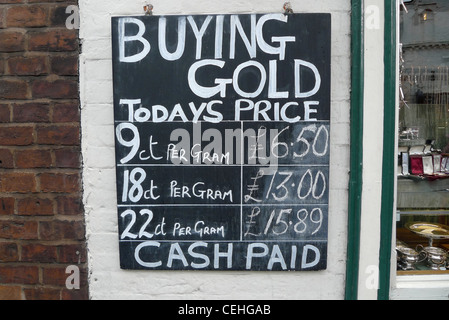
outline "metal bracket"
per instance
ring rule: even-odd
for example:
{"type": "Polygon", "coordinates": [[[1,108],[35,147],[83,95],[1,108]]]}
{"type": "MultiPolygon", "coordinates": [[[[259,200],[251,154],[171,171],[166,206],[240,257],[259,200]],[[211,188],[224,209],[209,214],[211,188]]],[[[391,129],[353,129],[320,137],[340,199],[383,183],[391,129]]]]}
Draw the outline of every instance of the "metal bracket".
{"type": "Polygon", "coordinates": [[[400,0],[400,4],[403,8],[406,13],[408,13],[408,11],[405,5],[404,0],[400,0]]]}
{"type": "Polygon", "coordinates": [[[154,8],[152,4],[148,4],[143,7],[143,8],[146,15],[151,15],[149,16],[153,15],[153,8],[154,8]]]}
{"type": "Polygon", "coordinates": [[[291,3],[289,2],[285,2],[287,3],[284,3],[283,8],[284,10],[284,14],[290,14],[294,13],[292,9],[291,3]]]}

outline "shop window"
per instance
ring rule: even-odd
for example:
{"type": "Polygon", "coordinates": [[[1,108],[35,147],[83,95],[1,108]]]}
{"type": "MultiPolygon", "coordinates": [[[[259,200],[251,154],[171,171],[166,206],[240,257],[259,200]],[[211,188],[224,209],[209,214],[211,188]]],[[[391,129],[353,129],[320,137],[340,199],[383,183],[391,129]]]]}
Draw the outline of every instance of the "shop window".
{"type": "Polygon", "coordinates": [[[434,18],[434,13],[433,11],[429,9],[424,9],[419,15],[421,23],[422,22],[432,21],[434,18]]]}
{"type": "MultiPolygon", "coordinates": [[[[449,35],[445,22],[449,20],[449,6],[446,1],[437,1],[438,18],[433,10],[421,8],[426,5],[426,1],[420,0],[419,6],[413,3],[407,6],[407,11],[401,11],[401,33],[402,51],[400,73],[400,100],[398,143],[397,218],[397,250],[398,256],[397,265],[399,274],[422,274],[449,273],[449,94],[449,63],[446,58],[449,54],[449,35]],[[426,25],[426,21],[434,21],[431,30],[426,25]],[[414,23],[415,16],[419,16],[421,24],[414,23]]],[[[435,1],[427,4],[435,6],[435,1]]]]}

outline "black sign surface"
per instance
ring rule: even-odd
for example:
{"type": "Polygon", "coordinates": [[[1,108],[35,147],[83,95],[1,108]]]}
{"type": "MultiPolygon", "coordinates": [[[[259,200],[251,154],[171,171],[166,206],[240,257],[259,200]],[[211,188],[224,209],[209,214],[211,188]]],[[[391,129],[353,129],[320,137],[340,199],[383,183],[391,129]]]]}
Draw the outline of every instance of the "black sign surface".
{"type": "Polygon", "coordinates": [[[328,228],[330,113],[330,72],[331,18],[329,14],[216,15],[119,17],[112,18],[114,107],[116,151],[117,197],[120,255],[120,264],[123,269],[200,270],[308,271],[326,269],[328,228]]]}

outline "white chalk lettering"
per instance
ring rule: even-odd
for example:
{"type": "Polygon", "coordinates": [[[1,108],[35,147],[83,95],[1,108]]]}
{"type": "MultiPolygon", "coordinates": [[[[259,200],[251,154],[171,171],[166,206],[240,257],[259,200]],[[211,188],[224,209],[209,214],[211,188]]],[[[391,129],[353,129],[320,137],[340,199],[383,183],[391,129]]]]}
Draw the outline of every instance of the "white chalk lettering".
{"type": "Polygon", "coordinates": [[[140,256],[140,252],[143,248],[150,247],[154,247],[158,248],[160,247],[160,243],[155,241],[145,241],[147,242],[143,242],[136,247],[134,256],[137,263],[142,266],[144,267],[151,268],[156,268],[162,265],[162,261],[151,262],[147,262],[142,260],[140,256]]]}
{"type": "Polygon", "coordinates": [[[226,79],[216,79],[214,83],[218,85],[214,87],[205,87],[198,84],[196,80],[196,73],[198,69],[207,66],[215,66],[221,68],[225,66],[225,61],[213,60],[208,59],[199,61],[193,64],[189,70],[188,75],[188,83],[192,91],[198,96],[204,98],[209,98],[219,93],[221,97],[226,97],[226,85],[232,82],[232,80],[226,79]]]}
{"type": "Polygon", "coordinates": [[[315,246],[309,245],[305,245],[304,248],[302,256],[302,268],[305,269],[311,268],[315,266],[319,263],[320,259],[320,251],[315,246]],[[315,255],[314,260],[310,262],[306,262],[308,261],[309,253],[311,251],[313,251],[315,255]]]}
{"type": "Polygon", "coordinates": [[[207,28],[212,19],[212,16],[208,16],[205,21],[201,27],[201,29],[198,29],[198,26],[197,26],[195,21],[192,16],[190,16],[186,19],[188,19],[189,23],[191,26],[197,41],[196,44],[196,59],[201,59],[202,47],[202,39],[207,28]]]}
{"type": "MultiPolygon", "coordinates": [[[[187,249],[185,254],[178,242],[171,243],[170,246],[167,260],[155,260],[151,261],[151,257],[158,257],[157,250],[161,250],[161,243],[156,241],[146,241],[139,244],[134,251],[134,257],[136,261],[140,266],[148,268],[158,268],[164,266],[171,268],[173,267],[175,261],[179,261],[186,268],[189,264],[187,259],[191,260],[190,266],[195,269],[205,269],[209,267],[211,262],[211,257],[205,253],[198,252],[201,250],[208,249],[209,243],[200,241],[192,243],[187,249]]],[[[219,269],[223,266],[219,262],[225,260],[224,267],[228,269],[232,269],[233,259],[233,243],[227,243],[227,251],[220,251],[221,244],[215,243],[213,250],[213,269],[219,269]]]]}
{"type": "Polygon", "coordinates": [[[178,17],[178,41],[176,50],[172,53],[169,52],[167,48],[166,37],[166,31],[167,17],[159,17],[159,25],[158,29],[159,31],[158,40],[159,50],[162,57],[166,60],[170,61],[174,61],[180,59],[184,52],[185,47],[186,27],[186,17],[178,17]]]}
{"type": "Polygon", "coordinates": [[[321,77],[319,72],[315,65],[309,62],[303,60],[297,59],[295,59],[295,97],[298,98],[305,98],[310,97],[317,93],[319,91],[321,84],[321,77]],[[315,85],[312,90],[311,90],[307,92],[301,92],[301,81],[300,72],[301,66],[307,67],[308,68],[313,71],[313,72],[315,79],[315,85]]]}
{"type": "MultiPolygon", "coordinates": [[[[294,245],[283,247],[277,244],[270,246],[264,243],[248,243],[246,249],[240,253],[234,252],[234,243],[211,243],[203,241],[196,241],[186,246],[181,246],[179,242],[166,243],[162,244],[156,241],[146,241],[141,243],[135,248],[134,255],[136,262],[143,267],[152,268],[166,267],[171,268],[181,265],[185,267],[189,266],[194,269],[205,269],[209,268],[220,269],[232,269],[234,263],[239,264],[246,263],[246,269],[250,270],[255,267],[261,270],[303,270],[310,269],[318,265],[321,259],[321,254],[319,249],[315,245],[306,244],[302,248],[294,245]],[[168,255],[164,258],[154,259],[154,257],[164,257],[157,253],[158,250],[168,250],[168,255]],[[297,259],[299,251],[301,259],[297,259]],[[297,260],[301,260],[298,266],[297,260]],[[289,264],[285,263],[289,260],[289,264]]],[[[187,234],[198,234],[209,235],[213,233],[206,234],[206,226],[204,221],[198,221],[195,226],[189,227],[176,223],[173,228],[176,236],[181,237],[187,234]]],[[[210,228],[208,232],[212,232],[210,228]]]]}
{"type": "Polygon", "coordinates": [[[172,180],[170,183],[170,197],[175,198],[194,198],[206,200],[217,200],[233,202],[233,191],[231,190],[226,191],[216,190],[209,188],[205,188],[205,182],[197,182],[191,187],[184,185],[178,187],[178,181],[172,180]]]}
{"type": "Polygon", "coordinates": [[[256,57],[257,48],[255,28],[256,28],[256,16],[251,14],[251,22],[250,39],[246,36],[238,15],[232,15],[230,19],[231,32],[230,49],[230,59],[234,59],[235,57],[236,29],[238,32],[245,45],[251,59],[256,57]]]}
{"type": "MultiPolygon", "coordinates": [[[[219,94],[221,98],[227,97],[227,86],[232,84],[234,90],[240,97],[247,98],[255,98],[260,96],[265,87],[268,79],[268,98],[273,99],[281,99],[289,98],[290,95],[288,91],[282,91],[278,92],[277,86],[278,64],[277,60],[270,60],[268,67],[268,73],[264,66],[260,63],[252,60],[244,62],[237,66],[233,73],[232,78],[222,78],[217,76],[214,82],[215,86],[208,86],[200,85],[197,80],[197,74],[199,70],[204,68],[203,72],[215,72],[215,69],[223,69],[227,62],[220,60],[206,59],[195,62],[190,68],[188,72],[188,84],[193,93],[199,97],[204,98],[210,98],[219,94]],[[253,92],[246,92],[240,87],[240,83],[242,71],[249,68],[255,68],[259,74],[258,83],[254,83],[256,88],[253,92]]],[[[321,76],[316,66],[309,62],[299,59],[295,59],[293,74],[294,76],[294,98],[305,98],[313,96],[320,90],[321,84],[321,76]],[[310,91],[302,92],[301,69],[306,67],[312,71],[315,79],[314,86],[310,91]]]]}
{"type": "Polygon", "coordinates": [[[210,263],[210,259],[207,255],[195,252],[194,249],[198,247],[202,247],[207,248],[208,244],[204,242],[196,242],[189,246],[188,252],[190,256],[194,259],[199,259],[203,260],[203,263],[193,262],[192,260],[191,265],[191,267],[195,269],[201,269],[207,267],[210,263]]]}
{"type": "MultiPolygon", "coordinates": [[[[219,15],[215,17],[211,16],[207,16],[201,26],[199,27],[193,16],[184,17],[182,16],[177,19],[177,44],[167,43],[167,17],[159,17],[158,24],[158,46],[159,52],[162,58],[168,61],[175,61],[180,59],[185,54],[187,31],[191,32],[196,39],[195,56],[197,60],[202,59],[202,47],[203,39],[213,19],[215,19],[215,42],[214,55],[215,59],[221,59],[223,56],[223,46],[224,20],[229,18],[229,59],[236,59],[236,50],[237,34],[241,38],[249,56],[252,59],[257,57],[257,46],[265,53],[278,56],[279,60],[284,61],[287,44],[296,41],[296,36],[271,36],[271,44],[264,39],[264,27],[270,21],[274,21],[284,23],[288,23],[288,16],[283,14],[269,14],[261,16],[257,22],[257,16],[253,13],[250,17],[250,23],[248,31],[243,25],[238,15],[225,16],[219,15]],[[169,51],[168,47],[176,47],[173,53],[169,51]],[[187,30],[187,20],[191,28],[187,30]],[[279,46],[273,46],[276,42],[279,46]]],[[[126,17],[120,19],[118,24],[119,44],[119,56],[121,62],[132,63],[138,62],[144,59],[150,52],[151,47],[149,41],[145,38],[146,34],[146,29],[144,24],[141,20],[134,18],[126,17]],[[139,52],[128,56],[126,54],[126,43],[139,41],[144,48],[139,52]],[[127,25],[132,24],[137,25],[139,31],[134,35],[126,35],[127,25]]]]}
{"type": "Polygon", "coordinates": [[[149,42],[143,37],[146,28],[144,24],[141,20],[133,18],[127,17],[119,20],[118,36],[119,40],[119,61],[121,62],[132,63],[140,61],[146,57],[150,51],[151,47],[149,42]],[[142,51],[130,56],[126,56],[126,43],[135,41],[140,42],[143,46],[142,51]],[[133,36],[126,36],[126,24],[134,24],[138,26],[138,33],[133,36]]]}
{"type": "Polygon", "coordinates": [[[269,14],[262,16],[259,20],[257,24],[257,28],[256,35],[258,44],[261,49],[266,53],[270,54],[279,55],[279,60],[284,60],[285,56],[286,42],[295,42],[296,38],[292,36],[290,37],[272,37],[272,42],[277,42],[280,44],[279,47],[274,47],[268,44],[265,40],[263,36],[263,28],[265,23],[270,20],[274,20],[286,23],[288,22],[288,15],[280,14],[269,14]]]}

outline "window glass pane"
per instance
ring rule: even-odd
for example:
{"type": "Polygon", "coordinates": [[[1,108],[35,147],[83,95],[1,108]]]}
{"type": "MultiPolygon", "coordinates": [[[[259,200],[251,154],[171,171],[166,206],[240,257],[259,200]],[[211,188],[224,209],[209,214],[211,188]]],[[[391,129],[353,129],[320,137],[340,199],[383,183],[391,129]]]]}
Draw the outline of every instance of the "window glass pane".
{"type": "Polygon", "coordinates": [[[449,267],[447,258],[449,247],[449,71],[449,0],[413,0],[406,4],[407,10],[401,9],[401,37],[402,49],[400,71],[400,98],[398,150],[397,238],[398,266],[399,273],[449,273],[449,267]]]}

